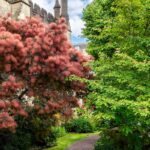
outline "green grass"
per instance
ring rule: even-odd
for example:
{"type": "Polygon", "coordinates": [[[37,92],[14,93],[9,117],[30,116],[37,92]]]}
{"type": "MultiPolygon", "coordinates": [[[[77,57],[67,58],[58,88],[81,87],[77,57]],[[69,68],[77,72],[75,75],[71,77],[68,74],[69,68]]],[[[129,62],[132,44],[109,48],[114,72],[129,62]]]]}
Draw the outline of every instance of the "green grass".
{"type": "Polygon", "coordinates": [[[57,146],[50,148],[44,150],[64,150],[70,146],[70,145],[76,141],[83,139],[91,135],[93,135],[93,133],[91,134],[92,133],[87,134],[83,134],[73,133],[69,133],[63,137],[59,138],[57,141],[57,146]]]}

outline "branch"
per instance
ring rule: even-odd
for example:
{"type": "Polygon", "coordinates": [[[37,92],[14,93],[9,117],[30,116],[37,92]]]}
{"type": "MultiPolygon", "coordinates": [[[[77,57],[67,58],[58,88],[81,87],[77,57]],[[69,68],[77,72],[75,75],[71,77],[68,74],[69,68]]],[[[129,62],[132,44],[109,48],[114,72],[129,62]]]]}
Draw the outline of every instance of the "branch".
{"type": "Polygon", "coordinates": [[[22,97],[28,92],[28,88],[25,88],[18,97],[19,100],[22,100],[22,97]]]}

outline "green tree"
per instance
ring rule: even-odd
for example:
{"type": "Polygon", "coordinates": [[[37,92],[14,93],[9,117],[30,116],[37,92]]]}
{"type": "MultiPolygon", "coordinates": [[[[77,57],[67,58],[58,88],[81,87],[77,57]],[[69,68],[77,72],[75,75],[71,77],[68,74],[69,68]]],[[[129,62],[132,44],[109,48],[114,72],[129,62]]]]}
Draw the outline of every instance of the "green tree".
{"type": "Polygon", "coordinates": [[[89,104],[96,107],[95,111],[102,124],[105,128],[103,133],[101,142],[98,144],[98,148],[109,149],[116,149],[135,150],[147,149],[150,145],[149,133],[150,119],[150,0],[95,0],[83,11],[83,19],[85,22],[85,28],[83,31],[84,36],[88,38],[89,40],[88,52],[94,56],[95,60],[91,65],[95,74],[95,79],[89,82],[89,89],[90,93],[88,96],[89,104]]]}

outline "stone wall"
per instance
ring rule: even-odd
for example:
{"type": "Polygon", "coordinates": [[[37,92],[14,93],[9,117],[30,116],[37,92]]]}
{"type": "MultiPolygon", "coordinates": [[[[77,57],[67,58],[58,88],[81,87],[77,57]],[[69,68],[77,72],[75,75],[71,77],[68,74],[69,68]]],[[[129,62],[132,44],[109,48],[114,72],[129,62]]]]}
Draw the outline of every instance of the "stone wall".
{"type": "Polygon", "coordinates": [[[18,2],[18,3],[11,4],[12,15],[14,19],[25,19],[26,16],[30,16],[30,7],[29,3],[18,2]]]}
{"type": "Polygon", "coordinates": [[[8,13],[12,13],[13,18],[16,19],[23,19],[27,16],[31,17],[32,16],[37,16],[41,17],[44,22],[52,22],[54,21],[54,17],[51,13],[46,11],[45,9],[40,7],[39,5],[35,4],[30,0],[18,1],[18,2],[11,0],[5,1],[7,0],[0,0],[0,16],[4,16],[8,14],[8,13]]]}
{"type": "Polygon", "coordinates": [[[11,13],[11,5],[7,2],[4,0],[0,0],[0,16],[2,16],[7,15],[10,11],[11,13]]]}

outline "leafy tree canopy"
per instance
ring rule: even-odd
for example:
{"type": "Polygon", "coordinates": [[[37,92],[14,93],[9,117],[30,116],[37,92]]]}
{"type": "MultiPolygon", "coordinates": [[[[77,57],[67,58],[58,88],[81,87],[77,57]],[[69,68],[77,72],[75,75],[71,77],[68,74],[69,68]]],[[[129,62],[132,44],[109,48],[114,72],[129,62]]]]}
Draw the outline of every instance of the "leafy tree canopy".
{"type": "MultiPolygon", "coordinates": [[[[89,89],[91,92],[88,96],[89,101],[90,105],[95,105],[96,107],[95,111],[98,113],[98,117],[103,119],[105,123],[105,127],[109,128],[117,127],[117,131],[123,136],[129,136],[122,141],[127,147],[130,141],[134,142],[129,138],[132,133],[133,136],[135,132],[140,133],[141,139],[144,134],[148,134],[149,127],[150,123],[149,117],[150,117],[150,86],[150,0],[94,0],[91,4],[87,6],[83,13],[83,19],[85,22],[85,28],[83,31],[84,36],[89,39],[89,44],[88,49],[89,53],[95,57],[95,61],[91,64],[93,68],[95,75],[95,79],[89,82],[89,89]]],[[[145,145],[142,142],[141,145],[145,145]]]]}

